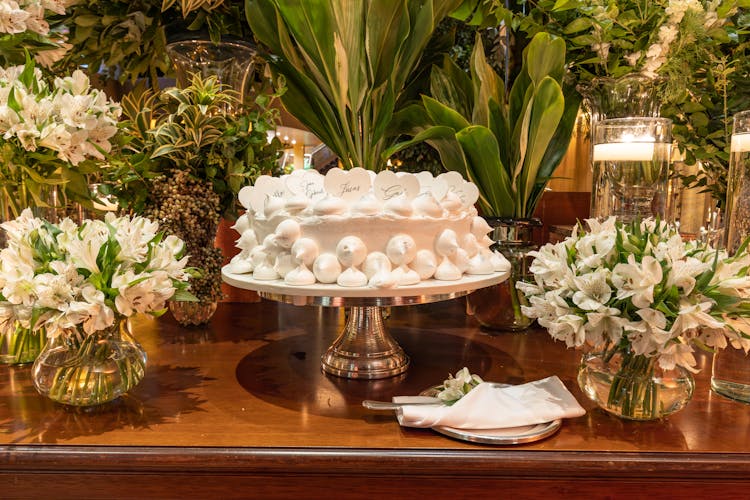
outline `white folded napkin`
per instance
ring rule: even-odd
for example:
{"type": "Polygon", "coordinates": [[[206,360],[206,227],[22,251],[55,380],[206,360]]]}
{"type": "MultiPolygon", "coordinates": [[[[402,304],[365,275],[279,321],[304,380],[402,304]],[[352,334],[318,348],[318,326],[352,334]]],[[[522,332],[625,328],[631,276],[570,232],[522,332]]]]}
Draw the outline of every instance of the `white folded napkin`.
{"type": "MultiPolygon", "coordinates": [[[[452,406],[438,405],[405,405],[397,411],[398,422],[403,426],[416,427],[428,427],[443,426],[461,429],[494,429],[515,427],[543,423],[562,418],[578,417],[584,415],[585,411],[556,375],[544,379],[520,385],[500,387],[486,382],[478,385],[452,406]]],[[[426,401],[424,397],[397,396],[392,398],[394,403],[414,403],[426,401]]]]}

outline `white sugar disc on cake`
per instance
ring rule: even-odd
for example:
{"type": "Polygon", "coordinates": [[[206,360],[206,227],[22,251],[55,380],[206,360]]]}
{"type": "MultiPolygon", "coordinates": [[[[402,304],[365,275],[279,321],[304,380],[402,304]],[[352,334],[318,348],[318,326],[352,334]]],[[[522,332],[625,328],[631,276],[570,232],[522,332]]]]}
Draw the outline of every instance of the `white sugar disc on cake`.
{"type": "Polygon", "coordinates": [[[324,180],[324,185],[326,192],[334,196],[339,197],[349,202],[357,201],[371,190],[371,180],[370,176],[366,170],[360,167],[356,167],[348,171],[345,171],[339,168],[333,168],[326,173],[324,180]]]}
{"type": "Polygon", "coordinates": [[[262,175],[256,181],[248,196],[250,205],[256,213],[264,213],[267,199],[273,197],[283,199],[285,192],[285,182],[280,178],[262,175]]]}
{"type": "Polygon", "coordinates": [[[324,177],[318,172],[314,170],[297,170],[286,177],[286,189],[294,195],[304,197],[314,201],[324,198],[326,194],[324,186],[324,177]]]}
{"type": "Polygon", "coordinates": [[[400,175],[388,170],[378,172],[373,185],[375,196],[382,201],[386,201],[403,194],[407,200],[412,200],[420,193],[420,184],[418,179],[415,175],[407,173],[400,175]]]}

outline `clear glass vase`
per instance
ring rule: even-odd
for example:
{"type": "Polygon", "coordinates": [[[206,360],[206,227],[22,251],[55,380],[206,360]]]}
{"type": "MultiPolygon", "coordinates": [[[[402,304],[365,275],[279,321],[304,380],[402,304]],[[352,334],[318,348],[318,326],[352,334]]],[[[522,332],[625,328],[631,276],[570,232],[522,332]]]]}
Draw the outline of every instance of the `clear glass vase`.
{"type": "Polygon", "coordinates": [[[735,348],[729,346],[726,348],[715,352],[713,356],[712,366],[711,387],[714,392],[721,395],[739,402],[750,404],[750,356],[741,348],[735,348]]]}
{"type": "Polygon", "coordinates": [[[652,420],[667,416],[684,408],[691,399],[694,389],[694,379],[690,372],[679,366],[672,370],[663,370],[658,364],[658,358],[634,354],[627,348],[615,347],[609,349],[593,351],[583,356],[578,375],[578,384],[587,397],[604,410],[621,418],[633,420],[652,420]]]}
{"type": "MultiPolygon", "coordinates": [[[[596,123],[605,119],[635,117],[658,117],[661,109],[663,80],[649,78],[639,74],[631,74],[618,78],[601,77],[578,86],[578,90],[583,97],[583,108],[586,113],[589,131],[592,138],[596,123]]],[[[603,218],[611,214],[616,201],[611,185],[602,166],[593,163],[593,139],[589,162],[592,170],[592,183],[590,217],[603,218]]],[[[656,196],[663,198],[662,202],[666,205],[666,191],[660,188],[656,196]]]]}
{"type": "Polygon", "coordinates": [[[16,323],[10,330],[0,336],[0,364],[24,364],[33,362],[37,357],[47,342],[46,331],[44,328],[33,329],[25,328],[16,323]]]}
{"type": "Polygon", "coordinates": [[[147,357],[145,352],[129,331],[127,318],[118,318],[111,327],[91,334],[87,334],[77,329],[72,329],[50,340],[32,366],[32,376],[34,384],[39,393],[57,402],[74,406],[93,406],[109,402],[128,392],[140,382],[145,373],[147,357]]]}
{"type": "MultiPolygon", "coordinates": [[[[206,39],[188,39],[169,43],[165,49],[176,70],[178,85],[183,88],[189,85],[192,75],[198,73],[201,77],[216,76],[220,84],[235,90],[239,95],[241,102],[245,102],[246,97],[251,92],[256,73],[257,51],[254,46],[245,41],[239,40],[224,40],[216,43],[206,39]]],[[[227,108],[227,112],[234,111],[227,108]]]]}
{"type": "Polygon", "coordinates": [[[527,254],[538,247],[533,242],[533,229],[542,226],[540,219],[519,219],[486,217],[487,222],[493,229],[491,236],[495,243],[493,249],[501,252],[511,264],[511,274],[505,282],[475,291],[466,296],[467,313],[471,315],[485,328],[490,330],[516,332],[525,330],[530,326],[533,320],[526,317],[521,311],[521,306],[528,305],[525,295],[515,288],[516,281],[532,279],[528,268],[531,261],[527,254]]]}
{"type": "Polygon", "coordinates": [[[195,302],[185,301],[169,301],[169,309],[176,321],[184,326],[196,326],[208,323],[216,311],[218,303],[215,301],[199,301],[195,302]]]}

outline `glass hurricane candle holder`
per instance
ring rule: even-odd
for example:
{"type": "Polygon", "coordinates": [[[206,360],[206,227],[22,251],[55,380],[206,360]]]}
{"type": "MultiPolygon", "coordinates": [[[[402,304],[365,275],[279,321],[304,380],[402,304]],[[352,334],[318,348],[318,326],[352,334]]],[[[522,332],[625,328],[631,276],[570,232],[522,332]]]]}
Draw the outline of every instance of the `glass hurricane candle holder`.
{"type": "Polygon", "coordinates": [[[614,215],[626,222],[639,218],[665,215],[663,195],[665,190],[671,153],[671,120],[663,118],[633,117],[602,120],[596,124],[594,134],[593,161],[607,176],[614,194],[614,205],[609,215],[614,215]]]}
{"type": "MultiPolygon", "coordinates": [[[[731,255],[735,254],[745,238],[750,235],[750,111],[744,111],[735,115],[730,151],[730,161],[727,192],[726,230],[725,235],[727,252],[731,255]]],[[[750,357],[747,352],[750,347],[750,340],[738,337],[725,349],[714,354],[712,369],[711,387],[717,393],[735,400],[750,404],[750,357]]]]}

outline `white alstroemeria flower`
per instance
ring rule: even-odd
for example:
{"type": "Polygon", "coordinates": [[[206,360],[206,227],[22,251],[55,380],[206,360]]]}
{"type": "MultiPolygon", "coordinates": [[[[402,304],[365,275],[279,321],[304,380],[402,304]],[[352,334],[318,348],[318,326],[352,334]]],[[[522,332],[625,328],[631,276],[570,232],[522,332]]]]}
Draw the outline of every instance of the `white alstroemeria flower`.
{"type": "Polygon", "coordinates": [[[682,289],[682,293],[688,295],[692,293],[696,282],[696,278],[711,267],[710,263],[703,262],[693,257],[688,257],[683,260],[677,260],[672,262],[672,267],[667,276],[666,287],[676,286],[682,289]]]}
{"type": "Polygon", "coordinates": [[[681,332],[705,327],[710,328],[722,328],[724,323],[707,313],[713,308],[713,303],[709,301],[694,303],[681,298],[679,311],[670,331],[673,335],[679,335],[681,332]]]}
{"type": "Polygon", "coordinates": [[[641,51],[635,51],[637,52],[630,53],[625,55],[624,57],[629,66],[634,67],[637,65],[642,53],[641,51]]]}
{"type": "Polygon", "coordinates": [[[550,335],[555,339],[564,341],[567,347],[575,347],[583,345],[586,339],[584,324],[584,318],[574,314],[568,314],[558,318],[547,326],[550,335]]]}
{"type": "Polygon", "coordinates": [[[724,321],[727,328],[724,331],[729,340],[734,348],[742,348],[746,353],[750,352],[750,319],[741,317],[730,317],[726,315],[724,317],[724,321]]]}
{"type": "Polygon", "coordinates": [[[77,3],[77,0],[41,0],[41,4],[45,10],[48,10],[60,15],[64,15],[66,12],[66,7],[74,5],[77,3]]]}
{"type": "Polygon", "coordinates": [[[718,261],[715,273],[711,280],[710,284],[718,289],[718,291],[726,295],[744,298],[750,298],[750,276],[745,276],[742,270],[750,265],[750,256],[745,256],[745,258],[722,259],[718,261]]]}
{"type": "Polygon", "coordinates": [[[50,27],[48,22],[44,18],[45,14],[44,9],[39,3],[32,3],[26,5],[24,9],[30,16],[26,19],[26,27],[27,31],[31,31],[40,35],[45,36],[49,34],[50,27]]]}
{"type": "Polygon", "coordinates": [[[26,23],[31,14],[20,8],[17,2],[10,0],[5,2],[0,2],[0,33],[17,34],[25,32],[27,28],[26,23]]]}
{"type": "Polygon", "coordinates": [[[619,343],[622,336],[624,326],[630,322],[625,318],[621,317],[621,313],[618,309],[608,307],[595,312],[590,312],[586,314],[587,324],[585,326],[589,343],[593,345],[600,345],[604,342],[605,338],[614,344],[619,343]]]}
{"type": "Polygon", "coordinates": [[[641,308],[647,308],[653,303],[654,297],[654,287],[662,281],[663,274],[661,265],[656,259],[648,255],[643,257],[642,262],[638,263],[633,255],[629,255],[627,264],[620,263],[613,268],[612,275],[612,283],[618,290],[616,297],[621,300],[630,297],[634,306],[641,308]]]}
{"type": "Polygon", "coordinates": [[[36,297],[35,305],[38,307],[59,310],[63,310],[68,302],[73,300],[76,291],[66,277],[49,273],[45,273],[34,276],[33,280],[36,297]]]}
{"type": "Polygon", "coordinates": [[[82,70],[76,70],[71,74],[73,75],[62,78],[55,78],[54,83],[55,88],[69,92],[75,95],[80,95],[88,93],[90,88],[90,81],[88,76],[82,70]]]}
{"type": "Polygon", "coordinates": [[[579,271],[596,269],[605,264],[611,257],[615,246],[616,234],[613,232],[602,232],[585,235],[578,240],[575,245],[579,261],[576,266],[579,271]]]}
{"type": "Polygon", "coordinates": [[[553,245],[546,245],[537,251],[530,252],[529,255],[535,258],[530,267],[530,271],[548,285],[562,282],[573,273],[567,264],[567,246],[562,242],[553,245]]]}
{"type": "Polygon", "coordinates": [[[665,370],[672,370],[678,365],[696,374],[699,370],[695,369],[696,361],[693,353],[693,349],[690,345],[676,342],[669,342],[661,351],[658,360],[659,366],[665,370]]]}
{"type": "Polygon", "coordinates": [[[572,299],[577,306],[586,311],[597,311],[603,309],[610,299],[612,295],[612,290],[608,284],[609,272],[606,268],[600,268],[593,272],[573,278],[574,285],[578,289],[574,293],[572,299]]]}
{"type": "Polygon", "coordinates": [[[697,331],[698,334],[696,338],[705,345],[711,347],[718,349],[724,349],[727,345],[727,338],[724,327],[718,329],[708,328],[703,328],[697,331]]]}
{"type": "Polygon", "coordinates": [[[669,332],[665,330],[667,324],[667,320],[664,314],[654,309],[646,308],[636,311],[643,321],[629,322],[623,326],[628,338],[631,342],[633,350],[636,354],[640,354],[651,355],[659,351],[661,347],[671,338],[669,332]]]}

